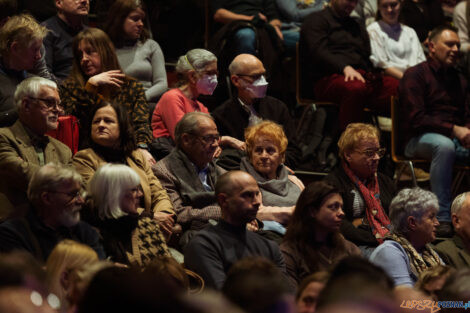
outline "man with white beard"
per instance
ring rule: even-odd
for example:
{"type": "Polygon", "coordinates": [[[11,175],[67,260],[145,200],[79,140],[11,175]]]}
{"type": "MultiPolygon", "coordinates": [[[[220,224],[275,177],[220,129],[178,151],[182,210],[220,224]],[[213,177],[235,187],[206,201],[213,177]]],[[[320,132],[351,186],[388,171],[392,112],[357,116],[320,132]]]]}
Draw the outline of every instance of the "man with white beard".
{"type": "Polygon", "coordinates": [[[14,250],[25,250],[29,252],[39,260],[45,261],[56,244],[62,240],[69,239],[88,245],[95,250],[101,259],[105,257],[103,248],[99,240],[98,233],[88,224],[80,220],[80,213],[86,194],[83,188],[82,177],[73,168],[60,164],[48,163],[37,171],[33,176],[28,187],[28,196],[30,207],[25,217],[10,219],[0,225],[0,252],[8,252],[14,250]]]}

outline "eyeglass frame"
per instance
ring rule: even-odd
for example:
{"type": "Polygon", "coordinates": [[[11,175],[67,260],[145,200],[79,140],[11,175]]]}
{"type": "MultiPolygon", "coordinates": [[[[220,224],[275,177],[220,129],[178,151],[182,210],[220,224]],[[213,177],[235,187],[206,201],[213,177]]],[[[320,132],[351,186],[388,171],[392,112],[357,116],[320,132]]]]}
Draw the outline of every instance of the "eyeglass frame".
{"type": "Polygon", "coordinates": [[[267,79],[266,76],[266,72],[264,72],[260,74],[251,74],[253,75],[245,74],[234,74],[237,76],[243,77],[247,77],[251,78],[254,82],[255,81],[259,79],[263,76],[264,76],[266,80],[267,79]]]}
{"type": "Polygon", "coordinates": [[[65,192],[52,190],[48,190],[48,192],[55,193],[64,194],[71,198],[70,199],[69,202],[70,202],[79,198],[78,197],[85,199],[87,196],[87,192],[85,189],[81,188],[76,192],[65,192]]]}
{"type": "Polygon", "coordinates": [[[28,96],[29,99],[40,101],[45,104],[47,108],[49,111],[53,109],[53,108],[57,108],[59,111],[63,109],[61,101],[58,102],[54,101],[53,105],[52,103],[53,99],[34,97],[28,96]]]}
{"type": "Polygon", "coordinates": [[[371,158],[375,156],[377,154],[379,157],[380,158],[384,157],[386,152],[386,148],[382,147],[381,148],[375,149],[368,149],[360,151],[361,150],[354,150],[362,154],[364,154],[367,158],[371,158]]]}
{"type": "Polygon", "coordinates": [[[205,145],[211,144],[215,142],[219,142],[221,138],[221,136],[218,132],[217,135],[204,135],[204,136],[192,133],[188,133],[191,135],[196,137],[202,141],[205,145]],[[213,139],[210,141],[208,140],[213,139]]]}

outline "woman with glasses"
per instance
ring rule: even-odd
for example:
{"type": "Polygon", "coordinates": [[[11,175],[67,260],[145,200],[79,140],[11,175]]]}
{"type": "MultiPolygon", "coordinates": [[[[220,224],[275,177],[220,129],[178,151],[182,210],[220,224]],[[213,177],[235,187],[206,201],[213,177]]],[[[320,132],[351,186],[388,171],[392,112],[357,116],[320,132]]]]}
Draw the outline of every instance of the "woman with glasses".
{"type": "MultiPolygon", "coordinates": [[[[174,215],[173,206],[166,192],[162,187],[160,183],[153,173],[149,164],[146,160],[140,149],[137,149],[134,131],[130,125],[126,111],[121,105],[113,103],[101,102],[91,112],[92,114],[91,125],[88,126],[90,130],[90,148],[85,149],[77,152],[73,159],[73,164],[82,177],[87,185],[98,168],[106,163],[116,163],[128,165],[140,176],[140,187],[142,191],[142,197],[139,197],[140,206],[147,213],[151,215],[160,222],[161,227],[166,235],[170,235],[172,227],[174,223],[173,217],[174,215]]],[[[96,216],[95,212],[92,212],[92,217],[96,216]]]]}
{"type": "MultiPolygon", "coordinates": [[[[163,94],[156,106],[152,118],[152,123],[153,135],[156,139],[153,147],[158,158],[162,158],[168,154],[174,146],[174,133],[175,127],[179,120],[187,113],[196,111],[208,113],[208,109],[197,99],[200,95],[212,95],[218,83],[217,78],[218,74],[217,65],[217,58],[212,52],[202,49],[192,49],[184,55],[179,57],[176,67],[178,81],[176,87],[163,94]]],[[[244,143],[232,137],[222,136],[221,145],[230,145],[236,148],[241,148],[244,143]]]]}
{"type": "Polygon", "coordinates": [[[305,278],[309,275],[319,271],[330,271],[343,257],[354,255],[360,255],[361,251],[352,243],[344,238],[340,231],[340,227],[345,215],[343,211],[343,200],[338,189],[322,181],[309,184],[301,193],[288,226],[286,234],[280,247],[284,257],[288,276],[293,286],[297,286],[305,278]]]}
{"type": "MultiPolygon", "coordinates": [[[[123,107],[129,116],[130,122],[136,133],[137,145],[148,162],[154,163],[155,161],[147,149],[152,140],[149,119],[148,106],[142,85],[137,81],[123,73],[117,59],[114,46],[108,36],[102,30],[95,28],[87,28],[79,33],[74,39],[73,46],[74,59],[71,72],[69,76],[60,87],[60,95],[66,113],[74,115],[78,118],[82,125],[87,125],[92,116],[90,111],[101,101],[112,101],[123,107]]],[[[80,149],[88,146],[83,140],[88,138],[88,129],[80,126],[80,149]]]]}
{"type": "Polygon", "coordinates": [[[112,261],[120,263],[143,267],[147,265],[158,256],[169,256],[169,252],[163,235],[157,222],[140,208],[140,201],[143,194],[141,188],[140,177],[131,167],[121,164],[105,164],[97,170],[90,182],[89,188],[92,201],[98,215],[99,221],[97,225],[103,240],[103,244],[106,254],[112,261]]]}
{"type": "Polygon", "coordinates": [[[263,229],[277,232],[284,236],[286,226],[294,210],[295,204],[301,192],[304,188],[303,183],[286,168],[284,164],[285,156],[288,140],[281,126],[271,121],[264,121],[250,127],[245,130],[245,138],[247,149],[247,157],[243,157],[240,165],[240,169],[249,173],[254,177],[258,184],[262,195],[262,204],[258,211],[257,218],[263,221],[264,225],[263,229]]]}
{"type": "Polygon", "coordinates": [[[369,256],[373,249],[382,242],[384,237],[389,232],[390,221],[387,215],[389,205],[396,192],[395,186],[390,178],[377,171],[380,158],[384,156],[386,150],[380,147],[379,142],[380,137],[379,130],[370,124],[354,123],[348,125],[338,141],[339,155],[341,162],[339,166],[326,177],[326,181],[333,185],[339,190],[344,202],[343,208],[345,215],[341,228],[342,234],[360,248],[365,256],[369,256]]]}

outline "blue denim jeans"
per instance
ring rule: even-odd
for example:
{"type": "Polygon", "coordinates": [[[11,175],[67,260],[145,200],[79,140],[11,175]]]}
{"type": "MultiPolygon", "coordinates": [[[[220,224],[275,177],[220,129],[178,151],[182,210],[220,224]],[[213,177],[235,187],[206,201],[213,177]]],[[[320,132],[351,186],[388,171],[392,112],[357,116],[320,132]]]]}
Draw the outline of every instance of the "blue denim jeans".
{"type": "Polygon", "coordinates": [[[255,55],[256,51],[256,34],[254,30],[250,28],[240,28],[235,34],[233,40],[235,41],[233,42],[235,49],[235,54],[233,55],[243,54],[245,53],[255,55]]]}
{"type": "Polygon", "coordinates": [[[439,211],[437,215],[438,220],[442,222],[451,222],[450,212],[450,208],[452,200],[451,190],[453,166],[456,159],[456,146],[452,139],[437,133],[426,133],[412,138],[408,143],[405,149],[405,156],[413,158],[421,158],[431,160],[430,175],[431,190],[438,197],[439,203],[439,211]]]}

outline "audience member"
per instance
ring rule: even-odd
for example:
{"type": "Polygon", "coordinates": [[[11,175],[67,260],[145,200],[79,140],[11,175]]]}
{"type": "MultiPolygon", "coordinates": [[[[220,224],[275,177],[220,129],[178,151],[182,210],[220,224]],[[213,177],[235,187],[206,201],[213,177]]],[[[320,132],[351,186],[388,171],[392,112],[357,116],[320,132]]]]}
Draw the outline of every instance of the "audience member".
{"type": "Polygon", "coordinates": [[[343,202],[338,190],[334,187],[324,182],[314,182],[306,187],[298,199],[296,207],[288,227],[284,240],[281,245],[281,250],[284,257],[288,276],[292,284],[296,286],[307,276],[312,273],[323,270],[330,270],[338,261],[347,256],[361,254],[360,250],[352,243],[344,238],[339,231],[344,214],[342,210],[343,202]]]}
{"type": "MultiPolygon", "coordinates": [[[[252,1],[248,2],[236,0],[235,1],[225,0],[217,0],[211,2],[211,12],[216,23],[225,24],[229,24],[233,22],[247,21],[251,23],[250,25],[242,24],[234,29],[236,29],[233,36],[227,39],[233,44],[234,49],[233,56],[244,53],[256,55],[257,51],[257,35],[256,28],[268,28],[282,41],[284,38],[281,29],[281,22],[279,18],[275,0],[252,1]]],[[[231,28],[233,24],[226,28],[227,30],[231,28]]]]}
{"type": "Polygon", "coordinates": [[[394,301],[393,288],[393,282],[382,268],[373,264],[364,258],[356,256],[351,256],[343,259],[334,267],[326,284],[321,293],[317,303],[317,311],[322,312],[333,312],[333,310],[328,310],[329,307],[336,304],[344,304],[350,309],[346,312],[394,312],[396,308],[394,301]],[[354,306],[357,310],[353,310],[354,306]]]}
{"type": "MultiPolygon", "coordinates": [[[[210,115],[200,112],[186,113],[175,126],[175,136],[176,148],[166,157],[158,162],[154,168],[155,174],[167,191],[175,209],[177,223],[181,225],[184,231],[191,230],[197,231],[204,227],[211,220],[219,220],[221,213],[214,194],[215,187],[218,177],[225,171],[213,163],[214,155],[217,151],[220,137],[215,124],[210,115]]],[[[191,232],[186,235],[190,236],[191,232]]]]}
{"type": "Polygon", "coordinates": [[[454,68],[458,58],[460,42],[456,28],[444,26],[433,30],[429,37],[429,60],[407,70],[400,82],[399,90],[400,108],[399,113],[403,120],[401,132],[402,131],[406,145],[404,153],[407,157],[427,159],[431,161],[430,174],[431,191],[438,196],[439,202],[438,220],[442,224],[438,229],[438,237],[452,237],[452,232],[450,212],[452,174],[454,161],[460,159],[464,162],[468,162],[468,149],[470,145],[470,112],[467,99],[467,83],[464,77],[454,68]]]}
{"type": "Polygon", "coordinates": [[[115,262],[143,267],[150,263],[155,257],[169,254],[165,239],[157,223],[152,217],[145,216],[140,208],[140,201],[143,194],[140,188],[140,177],[134,170],[126,165],[109,163],[99,167],[90,182],[89,188],[92,201],[97,211],[100,221],[98,225],[106,255],[115,262]]]}
{"type": "Polygon", "coordinates": [[[378,8],[377,0],[358,0],[357,4],[355,8],[351,14],[351,17],[355,18],[359,22],[365,24],[366,27],[373,23],[376,19],[378,8]]]}
{"type": "Polygon", "coordinates": [[[217,225],[209,225],[194,236],[184,250],[186,267],[202,276],[208,288],[221,289],[226,279],[227,273],[230,268],[236,261],[249,256],[262,256],[275,263],[278,268],[285,272],[284,262],[279,248],[275,242],[270,241],[247,229],[247,224],[255,219],[259,207],[261,203],[261,194],[256,182],[252,176],[244,172],[238,171],[231,171],[220,176],[215,187],[215,194],[223,215],[217,225]]]}
{"type": "Polygon", "coordinates": [[[436,293],[440,291],[448,277],[456,271],[453,267],[445,265],[438,265],[421,273],[414,287],[417,289],[430,296],[435,300],[438,300],[436,294],[436,293]]]}
{"type": "Polygon", "coordinates": [[[63,80],[69,76],[73,61],[73,51],[72,47],[73,39],[77,34],[85,28],[84,21],[89,12],[89,0],[56,0],[55,3],[57,10],[57,14],[44,21],[42,25],[46,27],[49,31],[44,40],[44,44],[46,51],[46,62],[49,72],[53,74],[56,80],[63,80]]]}
{"type": "Polygon", "coordinates": [[[365,256],[369,256],[377,245],[382,242],[389,229],[390,222],[387,214],[390,202],[396,193],[395,185],[390,178],[377,171],[380,158],[384,156],[386,150],[379,145],[380,134],[378,129],[370,124],[355,123],[349,125],[338,140],[339,153],[341,164],[324,179],[338,189],[344,202],[345,217],[341,226],[341,231],[345,238],[358,245],[365,256]]]}
{"type": "Polygon", "coordinates": [[[74,302],[76,290],[75,285],[79,283],[80,279],[85,268],[99,261],[97,253],[88,246],[75,241],[66,239],[57,244],[47,259],[46,266],[46,283],[49,290],[59,298],[62,312],[71,312],[75,304],[74,302]]]}
{"type": "Polygon", "coordinates": [[[137,172],[140,178],[140,186],[143,196],[142,202],[139,201],[139,205],[149,214],[153,214],[154,218],[159,221],[163,231],[169,235],[171,232],[174,221],[174,215],[173,206],[166,192],[162,187],[142,153],[142,149],[137,149],[136,142],[132,127],[130,126],[129,119],[124,107],[115,103],[109,103],[102,101],[97,104],[91,112],[91,124],[90,128],[91,140],[90,148],[83,150],[77,152],[73,159],[73,164],[77,170],[82,176],[87,186],[92,177],[100,166],[106,163],[118,163],[127,165],[137,172]]]}
{"type": "Polygon", "coordinates": [[[331,6],[322,11],[311,14],[302,24],[300,44],[300,61],[310,75],[310,81],[314,82],[313,88],[316,99],[330,101],[339,104],[339,123],[340,129],[344,130],[350,122],[362,122],[364,118],[364,107],[371,109],[379,115],[390,115],[390,97],[396,94],[398,80],[388,75],[384,76],[374,68],[369,58],[371,53],[369,38],[365,26],[349,16],[357,4],[357,0],[331,0],[331,6]]]}
{"type": "Polygon", "coordinates": [[[12,252],[0,254],[0,289],[7,287],[26,287],[37,291],[42,294],[47,294],[46,279],[46,274],[42,266],[42,264],[29,253],[25,251],[16,250],[12,252]]]}
{"type": "Polygon", "coordinates": [[[395,286],[405,285],[413,287],[422,272],[435,266],[444,265],[436,252],[431,248],[430,243],[436,239],[436,228],[439,224],[436,215],[438,208],[438,203],[437,198],[432,192],[417,188],[412,189],[404,189],[399,192],[390,205],[390,218],[392,227],[392,231],[386,236],[384,243],[377,247],[370,257],[371,261],[384,269],[394,281],[395,286]]]}
{"type": "Polygon", "coordinates": [[[265,77],[266,71],[262,63],[257,57],[247,54],[241,54],[234,58],[229,67],[232,83],[236,87],[237,91],[236,95],[219,106],[211,113],[222,136],[230,136],[239,140],[244,140],[244,129],[248,126],[254,125],[265,119],[273,121],[283,126],[289,141],[286,152],[286,164],[291,167],[295,167],[300,159],[301,155],[300,149],[296,146],[295,130],[295,126],[287,107],[284,103],[277,99],[266,95],[268,84],[265,77]]]}
{"type": "Polygon", "coordinates": [[[470,267],[470,192],[465,192],[456,197],[452,203],[451,212],[452,223],[455,230],[454,236],[439,243],[435,247],[435,249],[446,264],[456,268],[470,267]]]}
{"type": "MultiPolygon", "coordinates": [[[[439,301],[460,301],[464,303],[470,299],[470,268],[461,268],[454,273],[448,277],[442,289],[436,293],[439,301]]],[[[467,310],[464,308],[447,307],[443,307],[442,310],[443,313],[456,313],[454,312],[463,313],[467,310]]]]}
{"type": "Polygon", "coordinates": [[[34,173],[28,187],[28,199],[30,203],[30,209],[25,217],[10,219],[0,225],[0,251],[5,252],[16,250],[25,250],[40,260],[45,261],[57,243],[64,239],[72,239],[92,247],[101,259],[105,256],[97,232],[85,222],[80,221],[80,211],[84,201],[85,194],[82,188],[82,178],[74,169],[58,164],[48,163],[34,173]]]}
{"type": "Polygon", "coordinates": [[[297,313],[316,313],[316,305],[318,301],[319,296],[322,290],[327,282],[329,277],[329,273],[324,271],[320,271],[309,275],[302,280],[297,289],[296,295],[297,313]]]}
{"type": "Polygon", "coordinates": [[[401,79],[405,70],[410,67],[422,62],[426,60],[421,44],[414,30],[408,26],[400,24],[398,20],[402,4],[402,0],[378,0],[377,21],[368,26],[367,29],[370,39],[371,45],[371,60],[374,67],[383,69],[385,74],[393,77],[397,79],[401,79]]]}
{"type": "MultiPolygon", "coordinates": [[[[314,1],[296,0],[275,0],[283,23],[280,29],[283,29],[286,25],[284,24],[293,24],[297,26],[300,26],[304,19],[311,13],[323,10],[329,3],[329,0],[314,1]]],[[[300,30],[298,27],[297,32],[300,30]]],[[[297,37],[298,42],[299,37],[297,37]]]]}
{"type": "Polygon", "coordinates": [[[33,77],[22,81],[16,89],[14,97],[19,117],[13,126],[0,129],[0,171],[2,178],[0,185],[0,218],[4,219],[10,215],[22,215],[25,211],[27,204],[26,192],[29,181],[34,173],[43,165],[50,162],[56,162],[64,164],[70,164],[72,155],[70,149],[65,145],[57,140],[45,135],[46,132],[57,128],[58,116],[61,110],[61,103],[55,82],[39,77],[33,77]]]}
{"type": "Polygon", "coordinates": [[[281,126],[271,121],[265,121],[245,129],[245,137],[248,157],[243,157],[240,165],[240,169],[247,172],[254,177],[258,184],[262,195],[262,202],[258,211],[257,218],[263,221],[263,229],[275,231],[283,235],[285,232],[285,228],[294,210],[298,198],[302,190],[305,188],[302,182],[286,168],[283,164],[288,141],[281,126]]]}
{"type": "Polygon", "coordinates": [[[43,39],[47,33],[47,29],[39,24],[29,15],[18,15],[10,18],[0,29],[0,113],[0,126],[10,126],[16,120],[17,116],[14,98],[13,98],[17,85],[27,77],[27,71],[32,70],[41,57],[40,51],[43,39]]]}
{"type": "Polygon", "coordinates": [[[458,30],[458,35],[460,39],[461,43],[460,50],[463,53],[468,53],[470,49],[469,27],[468,23],[470,20],[470,18],[467,18],[467,9],[468,1],[460,1],[456,6],[454,10],[453,17],[453,24],[458,30]]]}
{"type": "MultiPolygon", "coordinates": [[[[112,101],[125,108],[136,134],[138,147],[149,163],[156,162],[148,151],[148,145],[152,141],[152,137],[149,122],[148,106],[145,97],[142,85],[134,79],[123,74],[118,62],[114,47],[108,36],[102,31],[96,28],[87,28],[79,33],[74,39],[73,46],[74,58],[70,76],[62,84],[60,90],[61,96],[66,112],[76,116],[83,125],[87,125],[92,117],[90,111],[101,101],[112,101]]],[[[88,129],[81,127],[80,138],[88,138],[88,129]]]]}
{"type": "Polygon", "coordinates": [[[174,147],[175,131],[175,126],[185,113],[196,111],[206,113],[208,113],[208,109],[200,102],[196,98],[201,94],[211,95],[217,86],[217,59],[213,53],[203,49],[194,49],[187,52],[185,56],[180,56],[176,65],[176,71],[178,80],[177,87],[170,90],[163,95],[158,103],[152,116],[152,122],[153,136],[157,139],[156,142],[159,156],[163,157],[169,154],[174,147]]]}
{"type": "Polygon", "coordinates": [[[223,294],[233,303],[248,313],[264,313],[287,312],[294,312],[295,308],[294,301],[289,286],[283,273],[278,267],[269,260],[262,257],[247,257],[236,262],[227,273],[227,277],[222,289],[223,294]]]}
{"type": "Polygon", "coordinates": [[[407,25],[415,30],[421,42],[425,42],[428,37],[430,31],[437,27],[445,24],[446,22],[442,7],[442,2],[439,0],[423,0],[419,1],[415,0],[404,0],[400,14],[400,20],[403,24],[407,25]]]}
{"type": "Polygon", "coordinates": [[[107,19],[104,29],[116,47],[116,53],[120,64],[125,74],[135,78],[144,86],[146,101],[155,103],[168,88],[164,56],[158,43],[150,38],[149,27],[148,29],[145,7],[143,0],[117,0],[110,8],[108,14],[110,18],[107,19]]]}

